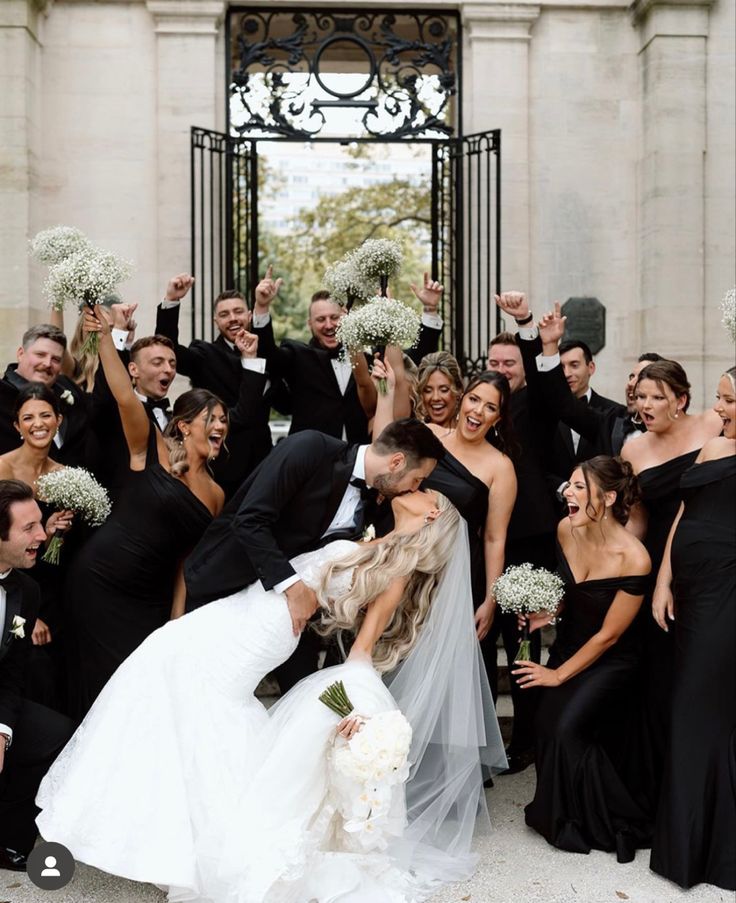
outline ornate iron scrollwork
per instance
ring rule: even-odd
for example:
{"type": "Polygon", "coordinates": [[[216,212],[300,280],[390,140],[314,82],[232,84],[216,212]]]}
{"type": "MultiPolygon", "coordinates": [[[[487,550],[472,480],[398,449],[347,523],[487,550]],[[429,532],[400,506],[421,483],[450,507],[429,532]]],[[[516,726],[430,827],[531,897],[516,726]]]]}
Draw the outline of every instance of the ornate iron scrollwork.
{"type": "Polygon", "coordinates": [[[359,121],[363,132],[344,136],[389,139],[417,137],[438,138],[452,136],[455,131],[453,99],[457,94],[458,29],[455,14],[374,12],[278,11],[253,10],[232,12],[230,30],[233,59],[231,82],[231,131],[236,134],[310,139],[326,131],[330,109],[365,109],[359,121]],[[334,65],[346,65],[339,79],[334,79],[334,65]]]}

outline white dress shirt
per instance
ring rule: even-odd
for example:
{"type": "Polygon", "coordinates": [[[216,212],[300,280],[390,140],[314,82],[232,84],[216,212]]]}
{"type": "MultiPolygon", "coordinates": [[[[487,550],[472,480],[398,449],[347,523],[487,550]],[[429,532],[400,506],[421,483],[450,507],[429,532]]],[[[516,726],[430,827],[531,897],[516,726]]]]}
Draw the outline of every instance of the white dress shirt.
{"type": "MultiPolygon", "coordinates": [[[[352,480],[358,479],[365,480],[365,457],[367,445],[358,447],[355,463],[351,476],[337,510],[331,522],[323,534],[322,539],[334,533],[348,528],[354,525],[357,510],[361,500],[361,492],[359,488],[352,485],[352,480]]],[[[302,578],[295,574],[274,586],[274,592],[284,592],[302,578]]]]}
{"type": "MultiPolygon", "coordinates": [[[[6,609],[6,590],[0,583],[0,630],[2,630],[5,621],[6,609]]],[[[0,723],[0,734],[6,734],[12,742],[13,733],[12,729],[7,725],[3,723],[0,723]]],[[[10,570],[0,573],[0,579],[5,578],[10,572],[10,570]]],[[[0,642],[4,641],[4,636],[0,635],[0,642]]]]}
{"type": "MultiPolygon", "coordinates": [[[[160,407],[153,408],[153,414],[160,429],[163,432],[168,424],[169,419],[160,407]]],[[[145,405],[149,400],[145,395],[134,389],[134,393],[139,400],[145,405]]]]}

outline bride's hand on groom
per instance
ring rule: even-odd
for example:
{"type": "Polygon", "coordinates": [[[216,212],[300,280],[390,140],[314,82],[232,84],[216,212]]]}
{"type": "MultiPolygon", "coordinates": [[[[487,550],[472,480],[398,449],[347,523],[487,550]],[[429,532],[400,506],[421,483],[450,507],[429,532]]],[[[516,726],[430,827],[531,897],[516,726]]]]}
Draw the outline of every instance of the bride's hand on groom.
{"type": "Polygon", "coordinates": [[[317,609],[318,605],[317,597],[314,591],[305,585],[301,580],[286,589],[287,605],[291,616],[294,635],[299,636],[304,629],[308,621],[317,609]]]}
{"type": "Polygon", "coordinates": [[[365,718],[359,715],[355,715],[351,714],[341,720],[336,729],[338,734],[347,740],[349,740],[360,731],[366,720],[365,718]]]}

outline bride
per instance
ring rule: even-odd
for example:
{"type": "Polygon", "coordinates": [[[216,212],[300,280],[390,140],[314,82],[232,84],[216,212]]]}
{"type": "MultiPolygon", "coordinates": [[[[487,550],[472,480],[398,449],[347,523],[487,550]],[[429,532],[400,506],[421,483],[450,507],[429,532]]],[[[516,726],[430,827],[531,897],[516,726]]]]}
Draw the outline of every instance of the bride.
{"type": "Polygon", "coordinates": [[[437,492],[424,491],[393,498],[394,532],[367,544],[339,540],[292,560],[294,569],[317,594],[321,608],[320,633],[355,636],[346,662],[305,678],[268,713],[252,694],[262,677],[289,656],[297,644],[285,596],[254,585],[171,622],[152,634],[119,668],[41,785],[37,802],[42,811],[37,820],[43,838],[66,845],[76,859],[117,875],[164,886],[171,901],[213,901],[217,903],[409,903],[428,898],[441,883],[467,878],[475,865],[470,849],[477,816],[487,823],[480,762],[495,771],[505,767],[503,748],[475,638],[466,526],[453,506],[437,492]],[[319,699],[321,691],[341,679],[358,716],[400,709],[412,727],[409,782],[393,787],[390,808],[396,828],[369,850],[346,831],[335,801],[329,769],[329,753],[338,732],[350,738],[363,723],[355,716],[340,721],[319,699]]]}

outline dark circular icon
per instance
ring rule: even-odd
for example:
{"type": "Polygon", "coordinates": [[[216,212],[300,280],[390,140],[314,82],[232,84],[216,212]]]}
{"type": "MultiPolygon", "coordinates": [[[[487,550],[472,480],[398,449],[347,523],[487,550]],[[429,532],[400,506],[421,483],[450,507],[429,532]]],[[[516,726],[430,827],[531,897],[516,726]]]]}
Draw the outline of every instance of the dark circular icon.
{"type": "Polygon", "coordinates": [[[28,856],[27,865],[27,875],[36,886],[44,890],[57,890],[63,888],[72,880],[75,869],[75,863],[71,853],[66,847],[59,843],[49,842],[40,842],[28,856]]]}

